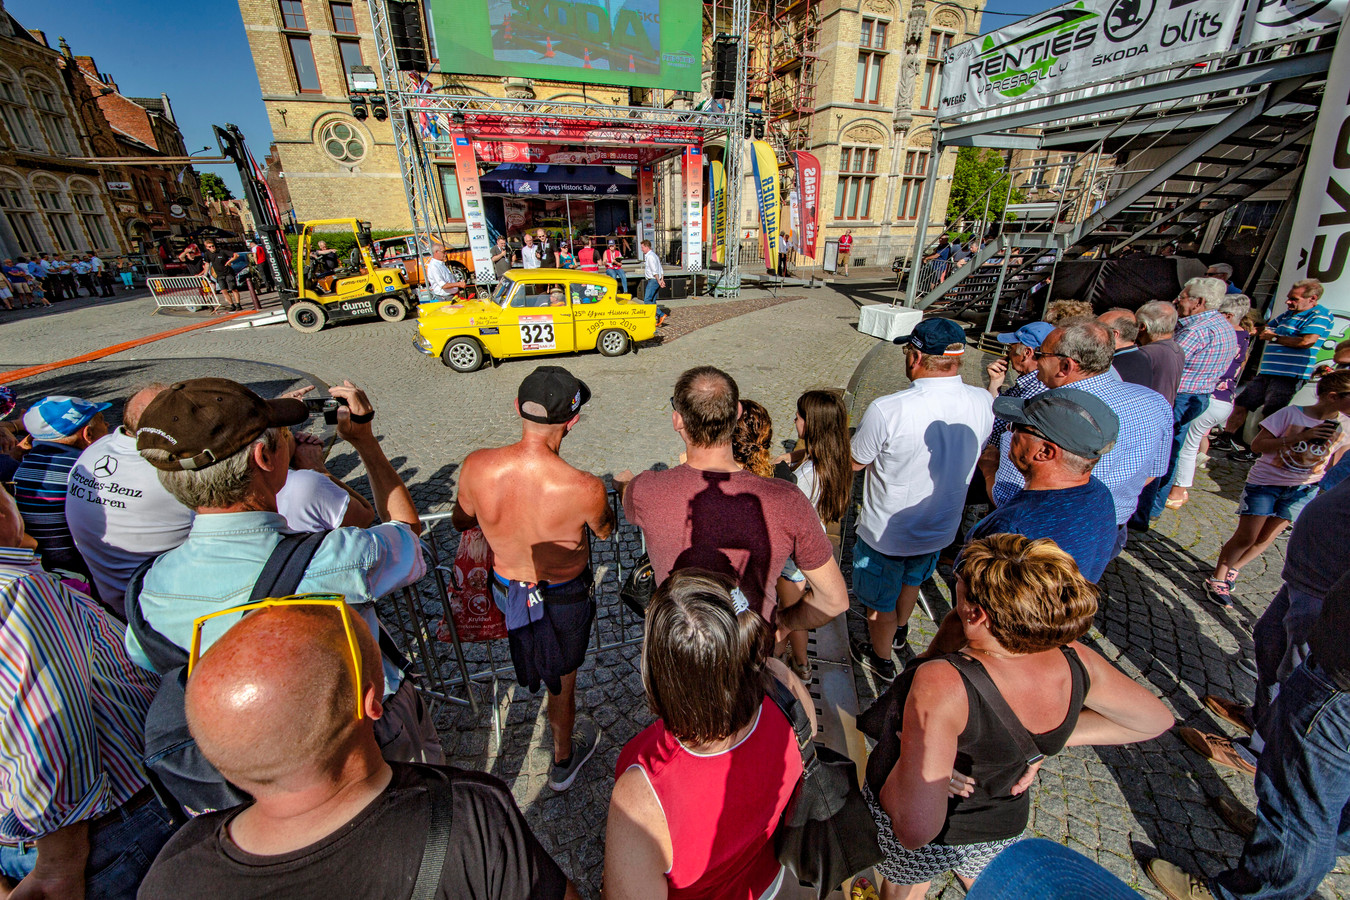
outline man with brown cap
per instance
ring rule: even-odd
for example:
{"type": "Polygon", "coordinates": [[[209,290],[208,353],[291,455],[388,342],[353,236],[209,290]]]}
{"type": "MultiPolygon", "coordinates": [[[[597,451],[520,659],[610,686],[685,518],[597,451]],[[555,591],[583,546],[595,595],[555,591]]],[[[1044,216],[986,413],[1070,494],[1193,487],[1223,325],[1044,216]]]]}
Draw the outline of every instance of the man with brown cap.
{"type": "Polygon", "coordinates": [[[601,540],[609,536],[616,522],[601,479],[565,463],[558,453],[562,441],[579,420],[581,408],[591,397],[589,388],[562,367],[541,365],[521,382],[515,407],[522,420],[522,440],[506,447],[475,450],[463,463],[452,523],[460,531],[479,526],[494,554],[492,583],[493,599],[505,615],[512,657],[520,683],[535,691],[542,681],[549,690],[547,705],[555,752],[548,784],[557,791],[569,789],[581,767],[596,749],[600,731],[591,719],[575,720],[575,673],[585,659],[594,612],[586,526],[601,540]]]}
{"type": "MultiPolygon", "coordinates": [[[[189,648],[196,617],[246,604],[288,525],[277,509],[277,494],[285,483],[296,442],[288,427],[304,422],[309,415],[303,402],[293,399],[264,400],[241,384],[222,378],[204,378],[175,384],[155,398],[141,415],[137,436],[137,451],[159,470],[160,482],[177,500],[197,513],[185,542],[158,557],[145,576],[136,601],[143,622],[179,648],[189,648]]],[[[374,600],[419,580],[426,571],[417,535],[422,527],[412,499],[372,432],[373,407],[363,391],[348,382],[330,387],[330,394],[348,404],[338,410],[337,435],[352,444],[367,472],[376,509],[383,523],[370,528],[342,527],[327,533],[306,569],[296,590],[340,594],[357,609],[373,631],[378,628],[374,600]]],[[[444,757],[429,716],[397,665],[385,659],[384,731],[378,730],[388,758],[441,763],[444,757]]],[[[242,612],[213,619],[201,634],[202,648],[208,647],[242,612]]],[[[130,629],[126,648],[137,663],[153,669],[147,651],[130,629]]]]}
{"type": "Polygon", "coordinates": [[[271,897],[322,900],[335,897],[408,897],[570,900],[578,895],[536,839],[504,783],[491,775],[446,767],[386,762],[372,726],[386,714],[378,646],[370,631],[348,605],[268,606],[237,622],[200,658],[187,682],[185,703],[190,730],[206,759],[254,798],[250,804],[193,818],[158,856],[140,889],[141,900],[188,897],[224,900],[271,897]],[[438,823],[444,830],[439,842],[432,837],[438,823]]]}

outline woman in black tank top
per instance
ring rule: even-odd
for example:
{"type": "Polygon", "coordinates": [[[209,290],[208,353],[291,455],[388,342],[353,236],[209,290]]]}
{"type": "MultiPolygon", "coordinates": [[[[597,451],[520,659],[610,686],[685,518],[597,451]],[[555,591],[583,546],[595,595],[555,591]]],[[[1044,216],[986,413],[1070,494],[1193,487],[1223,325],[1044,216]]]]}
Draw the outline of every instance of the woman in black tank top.
{"type": "Polygon", "coordinates": [[[973,541],[964,549],[958,573],[955,606],[967,641],[961,651],[910,666],[868,714],[879,742],[869,759],[865,792],[881,830],[887,858],[880,866],[883,900],[923,898],[933,877],[954,870],[967,889],[995,854],[1019,838],[1029,819],[1030,787],[1041,760],[1071,745],[1131,743],[1155,738],[1173,724],[1172,716],[1158,699],[1076,640],[1088,630],[1096,611],[1096,589],[1081,576],[1072,558],[1051,541],[1004,534],[973,541]]]}

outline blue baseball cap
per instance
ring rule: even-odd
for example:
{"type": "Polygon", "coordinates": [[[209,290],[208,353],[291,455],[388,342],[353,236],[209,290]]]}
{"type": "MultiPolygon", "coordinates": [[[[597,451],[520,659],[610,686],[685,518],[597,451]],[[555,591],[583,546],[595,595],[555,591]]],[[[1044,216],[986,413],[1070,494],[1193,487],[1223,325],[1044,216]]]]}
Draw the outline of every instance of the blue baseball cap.
{"type": "Polygon", "coordinates": [[[97,415],[110,407],[110,403],[93,403],[79,398],[60,395],[51,395],[40,400],[26,412],[23,418],[24,427],[35,440],[58,440],[72,436],[87,425],[97,415]]]}
{"type": "Polygon", "coordinates": [[[997,341],[1006,344],[1018,343],[1033,349],[1039,348],[1046,337],[1057,327],[1045,321],[1037,321],[1026,324],[1013,333],[1001,333],[997,335],[997,341]]]}
{"type": "Polygon", "coordinates": [[[923,353],[934,355],[948,355],[955,356],[963,354],[967,342],[965,330],[953,320],[939,318],[928,318],[920,322],[909,335],[895,338],[893,344],[908,344],[923,353]],[[952,345],[960,345],[961,349],[948,350],[952,345]]]}

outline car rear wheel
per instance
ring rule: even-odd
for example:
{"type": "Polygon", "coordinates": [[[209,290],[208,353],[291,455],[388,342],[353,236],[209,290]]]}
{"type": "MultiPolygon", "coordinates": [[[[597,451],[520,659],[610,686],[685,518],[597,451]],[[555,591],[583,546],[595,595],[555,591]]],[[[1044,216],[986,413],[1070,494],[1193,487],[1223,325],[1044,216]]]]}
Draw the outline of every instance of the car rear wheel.
{"type": "Polygon", "coordinates": [[[603,355],[609,357],[615,357],[623,355],[629,350],[630,340],[626,332],[620,329],[607,329],[599,334],[597,341],[597,349],[603,355]]]}
{"type": "Polygon", "coordinates": [[[458,372],[466,373],[475,371],[482,366],[485,359],[485,355],[481,344],[473,338],[460,336],[450,340],[442,350],[441,357],[444,364],[458,372]]]}
{"type": "Polygon", "coordinates": [[[450,262],[446,264],[455,280],[464,282],[472,286],[474,280],[470,278],[470,273],[468,269],[462,265],[454,262],[450,262]]]}
{"type": "Polygon", "coordinates": [[[320,331],[326,324],[326,314],[320,305],[310,301],[298,301],[292,304],[287,314],[287,318],[291,326],[297,330],[306,333],[312,333],[320,331]]]}
{"type": "Polygon", "coordinates": [[[378,313],[380,318],[387,322],[396,322],[401,321],[407,316],[408,310],[402,299],[396,296],[390,296],[382,299],[378,305],[378,313]]]}

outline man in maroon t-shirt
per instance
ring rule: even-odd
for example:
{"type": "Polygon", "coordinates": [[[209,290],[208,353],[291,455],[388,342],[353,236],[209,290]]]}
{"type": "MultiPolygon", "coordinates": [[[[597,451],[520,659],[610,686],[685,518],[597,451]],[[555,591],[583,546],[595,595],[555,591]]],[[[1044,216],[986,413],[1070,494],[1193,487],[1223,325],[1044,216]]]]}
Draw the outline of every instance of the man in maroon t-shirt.
{"type": "Polygon", "coordinates": [[[752,607],[782,631],[817,628],[848,608],[847,590],[820,520],[806,495],[789,482],[760,477],[736,464],[730,442],[740,411],[737,386],[728,374],[704,365],[684,372],[674,386],[672,426],[686,444],[686,462],[666,471],[624,472],[614,478],[622,493],[626,518],[641,527],[659,584],[675,569],[704,568],[736,578],[752,607]],[[803,600],[777,614],[775,583],[790,556],[806,576],[809,589],[803,600]]]}

